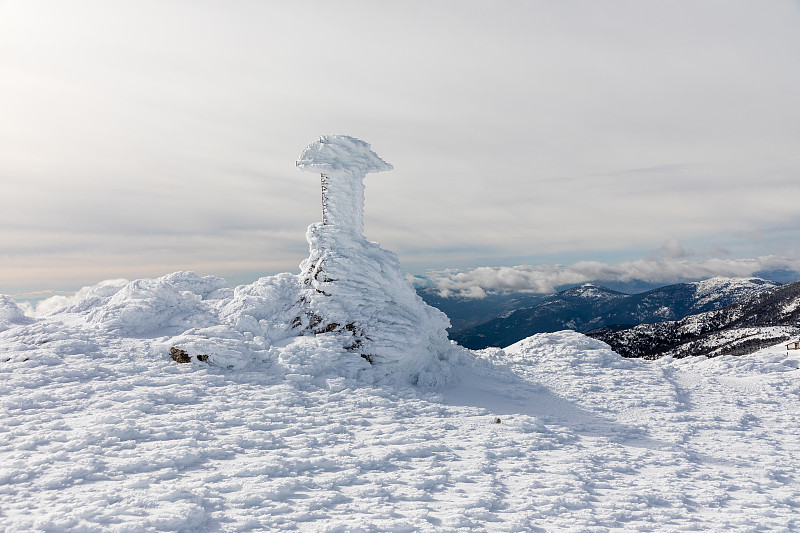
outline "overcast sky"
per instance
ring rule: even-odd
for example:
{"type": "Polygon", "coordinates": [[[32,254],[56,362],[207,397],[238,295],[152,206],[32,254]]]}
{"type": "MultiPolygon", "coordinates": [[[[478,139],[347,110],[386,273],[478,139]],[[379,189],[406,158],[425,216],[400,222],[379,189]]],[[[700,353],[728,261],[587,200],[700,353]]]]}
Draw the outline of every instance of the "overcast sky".
{"type": "Polygon", "coordinates": [[[219,275],[237,283],[296,268],[307,253],[305,227],[320,219],[319,180],[293,166],[302,149],[321,134],[349,134],[364,140],[396,170],[367,176],[366,236],[397,252],[407,270],[563,264],[631,265],[658,256],[662,263],[724,265],[748,260],[792,266],[800,239],[800,2],[774,1],[370,1],[0,1],[0,293],[74,289],[109,278],[159,276],[179,269],[219,275]]]}

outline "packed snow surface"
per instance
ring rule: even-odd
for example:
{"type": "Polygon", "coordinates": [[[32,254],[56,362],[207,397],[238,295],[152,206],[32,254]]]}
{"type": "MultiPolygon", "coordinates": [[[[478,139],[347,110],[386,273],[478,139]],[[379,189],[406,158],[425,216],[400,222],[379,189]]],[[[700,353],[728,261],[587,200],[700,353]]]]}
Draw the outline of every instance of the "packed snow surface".
{"type": "MultiPolygon", "coordinates": [[[[302,278],[285,274],[233,289],[217,278],[178,273],[160,279],[101,284],[60,310],[33,321],[19,314],[10,299],[2,299],[0,346],[0,531],[148,532],[155,531],[797,531],[800,496],[796,454],[800,446],[800,379],[798,356],[779,347],[743,357],[642,360],[622,359],[604,344],[571,331],[537,335],[506,348],[471,352],[455,347],[429,371],[449,379],[418,385],[347,350],[336,333],[290,337],[292,306],[302,278]],[[170,346],[194,342],[191,353],[211,353],[211,360],[177,364],[168,355],[170,346]]],[[[411,346],[430,345],[402,330],[411,346]]]]}

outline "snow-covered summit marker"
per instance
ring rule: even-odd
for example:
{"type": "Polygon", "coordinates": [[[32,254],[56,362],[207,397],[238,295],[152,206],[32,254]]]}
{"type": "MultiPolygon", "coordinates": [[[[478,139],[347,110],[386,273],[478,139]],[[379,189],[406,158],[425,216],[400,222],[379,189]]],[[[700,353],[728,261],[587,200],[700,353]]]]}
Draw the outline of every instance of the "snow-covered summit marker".
{"type": "Polygon", "coordinates": [[[360,356],[389,374],[405,375],[414,383],[432,385],[452,380],[452,365],[445,362],[458,351],[447,339],[448,319],[442,312],[425,304],[408,281],[396,255],[363,237],[364,195],[364,178],[368,172],[391,170],[392,166],[377,156],[366,142],[345,135],[327,135],[309,145],[302,153],[296,164],[302,170],[319,172],[322,176],[323,223],[314,223],[308,228],[309,256],[301,265],[300,283],[301,287],[296,314],[291,323],[293,332],[303,336],[333,336],[340,340],[347,351],[360,356]]]}
{"type": "Polygon", "coordinates": [[[353,137],[344,135],[324,135],[307,147],[295,163],[300,170],[321,173],[323,224],[337,226],[340,230],[352,231],[360,235],[363,231],[364,223],[364,187],[363,180],[367,173],[392,170],[393,166],[382,159],[373,151],[368,143],[353,137]]]}

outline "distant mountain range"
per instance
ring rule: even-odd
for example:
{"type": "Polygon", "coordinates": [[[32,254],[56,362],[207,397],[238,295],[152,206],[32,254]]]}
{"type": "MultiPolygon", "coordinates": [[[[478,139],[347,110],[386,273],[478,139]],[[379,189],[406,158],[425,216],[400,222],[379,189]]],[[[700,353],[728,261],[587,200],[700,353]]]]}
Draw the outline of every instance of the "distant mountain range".
{"type": "Polygon", "coordinates": [[[484,323],[500,315],[519,309],[531,307],[542,301],[547,295],[516,292],[512,293],[488,294],[484,298],[449,297],[441,297],[437,289],[428,287],[417,288],[417,292],[426,303],[443,311],[450,319],[452,325],[450,329],[451,333],[484,323]]]}
{"type": "Polygon", "coordinates": [[[795,338],[800,334],[800,281],[754,294],[726,307],[688,316],[679,320],[652,324],[644,324],[623,330],[607,327],[586,333],[607,343],[618,353],[627,357],[654,358],[664,356],[683,357],[697,355],[715,356],[722,353],[737,355],[751,353],[759,349],[795,338]]]}
{"type": "Polygon", "coordinates": [[[418,291],[427,302],[441,309],[451,317],[452,327],[450,337],[468,348],[477,349],[491,346],[504,347],[534,334],[569,329],[584,332],[605,328],[603,334],[639,325],[678,320],[687,316],[721,308],[777,287],[777,283],[759,278],[713,278],[705,281],[675,284],[636,294],[627,294],[589,283],[547,296],[527,295],[513,298],[498,296],[470,300],[438,297],[431,289],[418,291]]]}

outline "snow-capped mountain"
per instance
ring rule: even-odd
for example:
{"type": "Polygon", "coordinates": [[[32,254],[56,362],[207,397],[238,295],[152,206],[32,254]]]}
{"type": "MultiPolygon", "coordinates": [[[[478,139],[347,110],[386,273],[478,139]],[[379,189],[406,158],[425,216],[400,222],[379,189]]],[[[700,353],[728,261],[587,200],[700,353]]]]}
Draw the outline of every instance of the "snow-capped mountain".
{"type": "Polygon", "coordinates": [[[615,351],[627,357],[646,357],[650,358],[664,356],[683,357],[692,355],[747,354],[766,346],[782,342],[797,336],[800,331],[800,281],[758,293],[731,305],[708,312],[687,316],[679,320],[653,324],[643,324],[628,329],[616,330],[609,328],[602,328],[587,334],[610,344],[615,351]]]}
{"type": "Polygon", "coordinates": [[[605,326],[618,325],[628,326],[672,320],[725,306],[778,285],[773,282],[757,278],[717,278],[703,281],[677,284],[659,288],[638,294],[629,295],[592,284],[586,284],[557,293],[530,307],[510,311],[482,324],[452,332],[451,337],[464,346],[474,350],[490,346],[504,346],[533,334],[568,329],[584,332],[605,326]]]}

